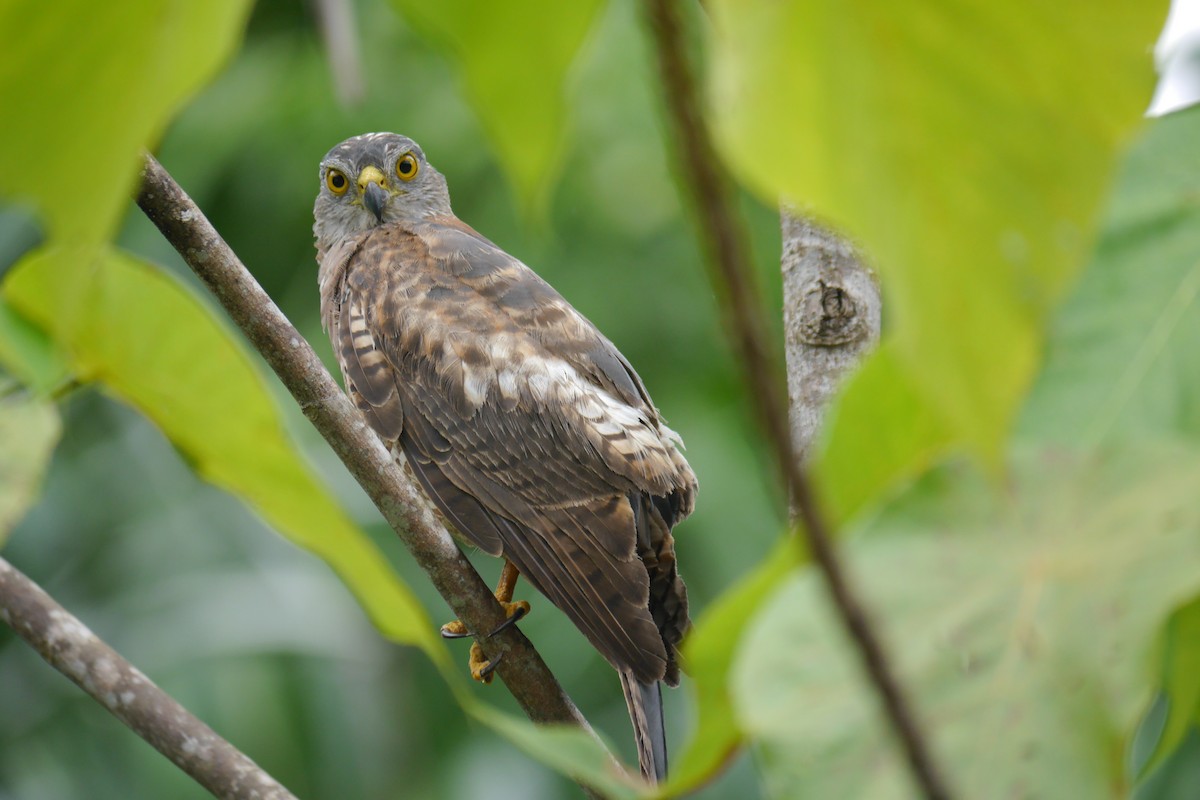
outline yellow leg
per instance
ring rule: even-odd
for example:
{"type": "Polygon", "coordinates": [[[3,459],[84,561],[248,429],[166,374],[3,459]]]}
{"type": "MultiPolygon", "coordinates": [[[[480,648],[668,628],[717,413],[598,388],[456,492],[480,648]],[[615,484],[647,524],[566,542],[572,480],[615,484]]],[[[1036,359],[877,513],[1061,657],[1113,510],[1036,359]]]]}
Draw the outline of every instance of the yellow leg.
{"type": "MultiPolygon", "coordinates": [[[[495,593],[496,598],[506,612],[507,621],[490,633],[489,637],[494,635],[524,616],[530,611],[530,604],[524,600],[512,602],[512,597],[519,574],[518,568],[506,559],[495,593]]],[[[491,682],[496,663],[489,660],[477,642],[472,644],[469,659],[469,667],[473,678],[486,684],[491,682]]],[[[441,635],[446,638],[461,638],[471,635],[464,624],[458,619],[441,626],[441,635]]]]}

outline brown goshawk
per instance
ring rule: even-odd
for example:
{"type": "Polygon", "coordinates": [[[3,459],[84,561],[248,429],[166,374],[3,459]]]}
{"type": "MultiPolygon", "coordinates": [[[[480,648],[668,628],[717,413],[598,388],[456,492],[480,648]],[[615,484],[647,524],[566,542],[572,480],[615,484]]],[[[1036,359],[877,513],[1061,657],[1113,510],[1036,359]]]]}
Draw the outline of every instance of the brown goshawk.
{"type": "MultiPolygon", "coordinates": [[[[533,271],[454,216],[445,179],[412,140],[389,132],[353,137],[331,149],[320,164],[320,189],[314,209],[323,325],[331,337],[348,392],[379,436],[406,465],[446,520],[472,545],[507,560],[498,597],[513,612],[528,605],[509,603],[517,572],[564,612],[619,672],[636,733],[642,771],[653,779],[665,776],[666,760],[659,682],[678,684],[677,647],[689,624],[685,586],[677,573],[672,528],[693,510],[697,484],[675,433],[665,426],[638,375],[608,339],[533,271]]],[[[475,677],[487,676],[490,665],[476,661],[475,677]]]]}

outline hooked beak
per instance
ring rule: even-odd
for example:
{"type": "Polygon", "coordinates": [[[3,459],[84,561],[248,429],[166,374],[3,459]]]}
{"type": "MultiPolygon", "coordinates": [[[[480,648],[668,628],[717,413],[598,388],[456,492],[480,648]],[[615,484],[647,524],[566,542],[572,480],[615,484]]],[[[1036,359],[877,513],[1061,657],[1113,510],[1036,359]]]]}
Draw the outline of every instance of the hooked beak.
{"type": "Polygon", "coordinates": [[[372,166],[368,166],[362,170],[357,181],[362,197],[363,205],[376,217],[377,221],[382,222],[384,211],[390,196],[388,192],[383,186],[384,176],[378,169],[372,166]]]}

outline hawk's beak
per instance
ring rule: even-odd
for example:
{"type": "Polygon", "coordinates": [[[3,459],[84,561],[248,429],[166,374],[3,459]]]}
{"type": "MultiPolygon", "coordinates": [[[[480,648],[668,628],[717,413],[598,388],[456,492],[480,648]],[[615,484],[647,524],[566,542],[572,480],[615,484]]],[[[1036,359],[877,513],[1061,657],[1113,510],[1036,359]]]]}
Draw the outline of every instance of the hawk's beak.
{"type": "Polygon", "coordinates": [[[382,222],[383,214],[389,198],[389,194],[382,184],[384,179],[383,173],[375,167],[369,166],[362,170],[357,182],[362,194],[362,201],[365,207],[376,217],[377,221],[382,222]]]}

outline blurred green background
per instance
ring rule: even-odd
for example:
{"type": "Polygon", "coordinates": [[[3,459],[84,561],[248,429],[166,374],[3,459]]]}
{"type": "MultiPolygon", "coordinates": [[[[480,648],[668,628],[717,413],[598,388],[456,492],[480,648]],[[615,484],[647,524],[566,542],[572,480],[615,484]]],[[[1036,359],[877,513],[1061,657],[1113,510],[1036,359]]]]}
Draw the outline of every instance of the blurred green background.
{"type": "MultiPolygon", "coordinates": [[[[781,530],[783,503],[765,462],[670,166],[649,52],[633,2],[608,3],[572,74],[569,146],[542,219],[525,216],[447,60],[381,0],[356,2],[367,97],[353,108],[339,102],[313,12],[305,3],[260,0],[236,58],[174,122],[156,153],[285,312],[333,368],[329,345],[319,327],[310,217],[320,158],[332,144],[363,131],[392,130],[414,137],[449,180],[456,214],[537,270],[607,334],[635,365],[672,427],[682,434],[701,484],[698,511],[676,534],[695,615],[762,557],[781,530]]],[[[286,543],[230,496],[203,484],[150,422],[95,388],[74,391],[62,406],[65,427],[40,502],[14,532],[4,554],[160,685],[301,797],[577,797],[580,790],[465,717],[424,655],[381,640],[345,588],[322,562],[286,543]]],[[[0,628],[0,799],[206,797],[206,793],[41,661],[6,628],[0,628]]],[[[522,625],[584,713],[628,759],[634,755],[624,705],[614,672],[548,602],[532,596],[535,611],[522,625]]],[[[271,378],[294,434],[358,522],[369,531],[436,620],[451,615],[357,486],[271,378]]],[[[773,211],[745,198],[769,309],[779,309],[777,219],[773,211]]],[[[118,244],[197,283],[171,248],[131,204],[118,244]]],[[[757,797],[757,780],[743,757],[701,797],[757,797]]],[[[686,677],[683,689],[667,693],[667,714],[674,749],[681,752],[694,714],[686,677]]],[[[490,703],[516,709],[503,687],[476,688],[490,703]]],[[[487,557],[474,559],[489,582],[500,566],[487,557]]],[[[10,215],[6,246],[19,241],[10,215]]]]}

